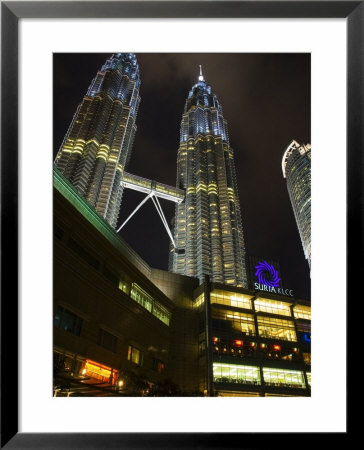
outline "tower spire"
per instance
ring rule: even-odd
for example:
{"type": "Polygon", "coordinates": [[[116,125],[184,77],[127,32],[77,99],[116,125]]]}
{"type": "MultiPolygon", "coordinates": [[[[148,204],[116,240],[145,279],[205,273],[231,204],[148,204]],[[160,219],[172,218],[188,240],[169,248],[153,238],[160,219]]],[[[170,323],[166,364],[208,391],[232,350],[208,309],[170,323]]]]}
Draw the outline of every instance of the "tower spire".
{"type": "Polygon", "coordinates": [[[203,66],[199,65],[200,69],[200,73],[199,78],[198,76],[199,81],[204,81],[204,78],[202,72],[202,67],[203,66]]]}

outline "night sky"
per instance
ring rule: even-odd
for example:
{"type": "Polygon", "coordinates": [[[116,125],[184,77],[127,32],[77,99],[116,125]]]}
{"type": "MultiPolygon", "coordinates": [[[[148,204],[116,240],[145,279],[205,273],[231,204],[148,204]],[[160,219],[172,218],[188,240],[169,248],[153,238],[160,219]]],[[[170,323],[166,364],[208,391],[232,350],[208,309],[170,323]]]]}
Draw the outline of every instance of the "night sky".
{"type": "MultiPolygon", "coordinates": [[[[246,250],[249,255],[279,261],[283,283],[283,287],[293,289],[296,298],[311,299],[309,267],[304,255],[281,167],[283,153],[293,139],[303,144],[311,143],[311,115],[310,54],[215,54],[179,53],[173,54],[141,53],[137,56],[140,71],[141,83],[140,93],[141,101],[136,121],[137,129],[128,172],[174,186],[176,182],[176,165],[180,126],[185,101],[191,88],[197,81],[200,63],[205,79],[211,86],[223,109],[223,114],[228,123],[230,142],[234,152],[246,250]]],[[[54,158],[58,150],[78,105],[82,100],[92,79],[105,61],[113,52],[106,54],[54,54],[54,158]]],[[[168,261],[169,239],[155,208],[150,199],[119,233],[152,267],[167,270],[168,261]]],[[[131,190],[125,190],[119,219],[120,225],[145,195],[131,190]]],[[[174,204],[164,200],[159,200],[169,223],[174,215],[174,204]]]]}

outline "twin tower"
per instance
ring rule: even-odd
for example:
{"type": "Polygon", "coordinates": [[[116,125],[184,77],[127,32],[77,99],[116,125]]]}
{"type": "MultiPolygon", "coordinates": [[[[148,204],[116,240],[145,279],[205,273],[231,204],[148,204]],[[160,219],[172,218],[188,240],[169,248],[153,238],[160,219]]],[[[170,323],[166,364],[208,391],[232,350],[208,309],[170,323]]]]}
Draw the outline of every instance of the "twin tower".
{"type": "MultiPolygon", "coordinates": [[[[233,152],[230,146],[226,121],[223,116],[221,105],[200,71],[198,80],[189,93],[182,116],[177,162],[177,178],[176,187],[184,192],[184,200],[176,203],[174,227],[171,236],[172,243],[169,258],[169,270],[176,273],[199,278],[201,282],[206,274],[212,281],[236,286],[247,287],[247,277],[245,263],[245,250],[233,152]]],[[[126,172],[136,129],[136,120],[140,99],[140,78],[136,55],[118,53],[110,57],[97,73],[76,112],[55,160],[55,166],[74,186],[78,191],[112,227],[116,228],[126,181],[141,179],[126,172]]]]}

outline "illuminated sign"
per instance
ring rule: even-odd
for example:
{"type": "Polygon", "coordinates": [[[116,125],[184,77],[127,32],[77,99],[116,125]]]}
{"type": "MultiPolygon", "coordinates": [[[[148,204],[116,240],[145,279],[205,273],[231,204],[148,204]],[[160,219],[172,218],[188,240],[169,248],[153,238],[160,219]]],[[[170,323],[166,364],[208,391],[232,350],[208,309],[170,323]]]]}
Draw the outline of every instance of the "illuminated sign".
{"type": "Polygon", "coordinates": [[[277,294],[289,296],[293,297],[293,290],[280,287],[280,282],[279,273],[272,264],[270,264],[266,261],[259,261],[255,267],[255,275],[258,281],[254,283],[254,287],[259,290],[277,294]]]}
{"type": "Polygon", "coordinates": [[[265,261],[263,262],[259,262],[255,267],[256,271],[254,272],[258,279],[258,283],[272,287],[278,287],[279,285],[280,279],[278,276],[278,272],[274,267],[274,266],[269,264],[265,261]]]}

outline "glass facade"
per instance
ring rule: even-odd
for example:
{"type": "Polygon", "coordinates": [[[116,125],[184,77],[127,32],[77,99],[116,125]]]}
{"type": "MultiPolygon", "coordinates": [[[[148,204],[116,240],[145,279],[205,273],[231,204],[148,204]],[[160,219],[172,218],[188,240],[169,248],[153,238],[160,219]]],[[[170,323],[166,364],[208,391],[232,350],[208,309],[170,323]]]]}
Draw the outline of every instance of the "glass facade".
{"type": "Polygon", "coordinates": [[[167,325],[170,325],[170,321],[171,313],[162,304],[157,301],[145,291],[136,283],[132,283],[132,285],[130,293],[130,297],[134,300],[144,308],[151,313],[157,318],[167,325]]]}
{"type": "Polygon", "coordinates": [[[211,291],[210,298],[211,303],[214,303],[241,308],[252,309],[251,296],[245,295],[243,294],[230,292],[222,290],[215,290],[211,291]]]}
{"type": "Polygon", "coordinates": [[[254,366],[250,366],[230,364],[218,363],[213,363],[213,381],[216,383],[233,383],[261,385],[260,371],[259,367],[254,366]]]}
{"type": "Polygon", "coordinates": [[[283,156],[282,163],[283,176],[287,181],[287,187],[304,251],[305,257],[311,267],[311,144],[301,145],[295,141],[293,141],[286,150],[283,156]]]}
{"type": "Polygon", "coordinates": [[[224,310],[217,309],[213,309],[212,314],[212,322],[213,330],[220,331],[238,331],[244,334],[251,336],[255,336],[255,325],[254,316],[252,315],[235,311],[223,309],[224,310]]]}
{"type": "Polygon", "coordinates": [[[296,318],[300,318],[308,320],[311,320],[311,307],[309,306],[299,305],[295,305],[293,308],[294,317],[296,318]]]}
{"type": "Polygon", "coordinates": [[[288,303],[269,299],[259,298],[254,301],[255,310],[269,313],[274,314],[287,316],[291,316],[291,310],[290,306],[292,306],[288,303]]]}
{"type": "MultiPolygon", "coordinates": [[[[263,380],[265,385],[270,386],[305,389],[306,385],[303,372],[302,371],[262,367],[263,379],[261,379],[260,367],[256,366],[240,365],[236,364],[214,363],[213,366],[213,379],[214,383],[233,383],[249,385],[261,385],[263,380]]],[[[310,374],[307,372],[308,379],[310,379],[310,374]]]]}
{"type": "Polygon", "coordinates": [[[210,86],[201,74],[198,81],[191,89],[186,101],[181,123],[180,138],[177,160],[177,187],[186,191],[185,201],[176,206],[174,234],[177,249],[183,249],[183,252],[171,248],[169,260],[169,271],[198,278],[203,282],[205,275],[209,275],[212,281],[238,286],[248,287],[245,263],[245,250],[241,217],[235,170],[233,149],[230,147],[226,121],[223,116],[222,108],[210,86]]]}
{"type": "Polygon", "coordinates": [[[263,373],[264,381],[266,385],[280,386],[284,386],[298,388],[306,388],[303,372],[302,371],[272,368],[263,367],[263,373]]]}
{"type": "Polygon", "coordinates": [[[294,322],[292,321],[262,316],[258,316],[257,319],[258,326],[259,336],[267,338],[283,340],[292,341],[297,341],[297,339],[294,322]]]}
{"type": "Polygon", "coordinates": [[[81,103],[78,107],[55,160],[55,167],[74,185],[77,190],[88,202],[112,227],[116,227],[122,197],[123,187],[121,183],[124,170],[129,160],[136,129],[135,121],[140,101],[139,90],[140,85],[139,70],[135,55],[130,53],[119,53],[111,56],[97,73],[81,103]]]}

